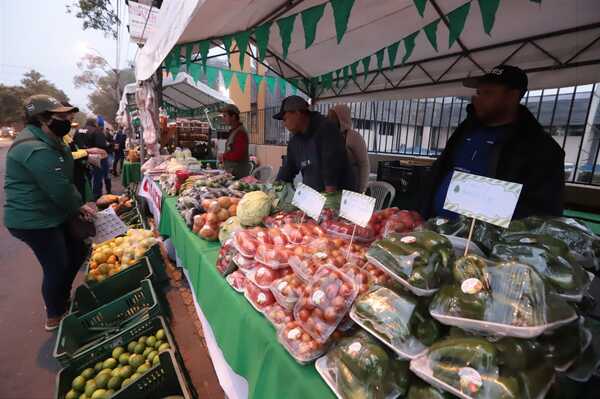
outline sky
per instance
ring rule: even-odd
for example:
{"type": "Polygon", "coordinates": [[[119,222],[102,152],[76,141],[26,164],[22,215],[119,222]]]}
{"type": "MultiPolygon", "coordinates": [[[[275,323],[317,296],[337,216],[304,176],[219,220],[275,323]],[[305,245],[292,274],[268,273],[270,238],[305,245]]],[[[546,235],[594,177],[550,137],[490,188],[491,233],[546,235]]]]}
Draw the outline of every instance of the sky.
{"type": "MultiPolygon", "coordinates": [[[[95,54],[100,53],[112,67],[116,67],[116,42],[112,37],[105,37],[102,32],[82,29],[82,21],[66,11],[66,5],[72,4],[74,0],[0,0],[0,83],[7,85],[18,85],[24,72],[35,69],[69,96],[71,103],[87,111],[88,95],[92,90],[84,88],[75,88],[73,78],[78,72],[77,63],[81,57],[87,53],[95,54]]],[[[122,68],[127,65],[126,60],[133,60],[137,46],[130,42],[126,29],[127,19],[127,8],[124,0],[111,0],[115,3],[120,1],[123,11],[123,32],[121,42],[121,60],[118,67],[122,68]]]]}

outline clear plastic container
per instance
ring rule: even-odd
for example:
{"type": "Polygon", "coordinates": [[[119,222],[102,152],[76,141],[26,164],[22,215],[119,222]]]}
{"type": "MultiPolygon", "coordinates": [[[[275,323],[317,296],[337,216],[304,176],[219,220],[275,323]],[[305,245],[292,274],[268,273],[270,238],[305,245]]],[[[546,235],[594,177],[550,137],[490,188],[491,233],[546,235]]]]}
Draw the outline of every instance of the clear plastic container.
{"type": "Polygon", "coordinates": [[[349,240],[353,237],[353,231],[354,235],[353,241],[365,243],[369,243],[376,239],[374,229],[367,227],[362,227],[341,219],[323,221],[320,226],[329,234],[342,239],[349,240]]]}
{"type": "Polygon", "coordinates": [[[326,350],[326,345],[322,344],[315,340],[303,329],[298,321],[291,321],[284,326],[278,333],[278,340],[282,345],[299,364],[306,364],[311,362],[323,355],[326,350]]]}
{"type": "Polygon", "coordinates": [[[290,268],[284,268],[276,270],[260,264],[257,267],[245,273],[248,279],[260,288],[263,289],[270,289],[274,282],[289,274],[293,273],[290,268]]]}
{"type": "Polygon", "coordinates": [[[372,334],[393,350],[401,357],[407,359],[412,359],[422,354],[440,335],[440,325],[430,317],[427,311],[427,307],[411,294],[394,292],[390,288],[375,286],[367,293],[359,297],[355,302],[350,313],[350,317],[363,328],[372,334]]]}
{"type": "Polygon", "coordinates": [[[525,338],[532,338],[578,319],[573,309],[551,289],[547,287],[546,283],[532,266],[515,262],[492,263],[474,255],[470,255],[456,260],[453,269],[454,283],[443,286],[436,294],[430,305],[430,312],[433,317],[445,324],[484,334],[525,338]]]}
{"type": "Polygon", "coordinates": [[[238,266],[239,269],[245,273],[246,273],[257,268],[260,264],[253,258],[247,258],[242,255],[238,252],[233,258],[234,263],[238,266]]]}
{"type": "MultiPolygon", "coordinates": [[[[303,217],[304,213],[298,210],[299,211],[283,212],[279,212],[271,216],[268,216],[263,219],[263,224],[268,227],[281,227],[287,224],[300,223],[303,217]]],[[[308,219],[305,216],[304,219],[308,219]]]]}
{"type": "Polygon", "coordinates": [[[337,326],[349,310],[358,293],[358,288],[353,279],[349,277],[340,270],[327,264],[319,269],[298,300],[294,308],[294,317],[315,340],[324,343],[335,330],[337,326]]]}
{"type": "Polygon", "coordinates": [[[290,243],[299,244],[305,244],[309,243],[315,239],[321,237],[325,236],[325,231],[318,225],[312,222],[307,222],[303,223],[291,223],[282,225],[281,228],[282,233],[285,235],[290,243]]]}
{"type": "Polygon", "coordinates": [[[232,236],[234,245],[237,250],[243,257],[250,258],[254,258],[256,254],[257,249],[260,243],[254,234],[253,234],[248,230],[241,230],[234,232],[232,236]]]}
{"type": "Polygon", "coordinates": [[[290,310],[285,308],[277,303],[269,306],[264,309],[263,313],[267,319],[271,322],[278,331],[284,326],[288,323],[293,321],[293,315],[290,310]]]}
{"type": "Polygon", "coordinates": [[[272,244],[260,244],[257,249],[256,254],[256,260],[260,263],[273,269],[289,268],[289,259],[294,253],[295,246],[291,244],[283,246],[272,244]]]}
{"type": "Polygon", "coordinates": [[[362,295],[363,293],[367,292],[370,286],[372,281],[371,274],[363,268],[357,264],[352,262],[348,262],[342,269],[343,272],[354,280],[358,288],[358,295],[362,295]]]}
{"type": "Polygon", "coordinates": [[[242,272],[238,270],[226,276],[226,280],[232,288],[236,291],[240,293],[244,293],[244,288],[247,282],[247,280],[245,276],[242,272]]]}
{"type": "Polygon", "coordinates": [[[221,248],[218,255],[216,263],[216,267],[220,274],[224,276],[229,274],[234,271],[237,267],[234,261],[233,262],[233,258],[237,253],[237,251],[233,245],[233,241],[228,239],[221,248]]]}
{"type": "Polygon", "coordinates": [[[275,281],[270,288],[278,304],[289,310],[292,310],[299,297],[304,290],[305,284],[299,277],[294,274],[289,274],[275,281]]]}
{"type": "Polygon", "coordinates": [[[275,304],[275,299],[269,289],[263,289],[248,280],[244,288],[244,294],[246,298],[256,310],[262,313],[268,307],[275,304]]]}
{"type": "Polygon", "coordinates": [[[383,221],[381,232],[382,237],[386,237],[394,233],[407,233],[412,231],[423,224],[423,219],[416,211],[399,210],[386,217],[383,221]]]}

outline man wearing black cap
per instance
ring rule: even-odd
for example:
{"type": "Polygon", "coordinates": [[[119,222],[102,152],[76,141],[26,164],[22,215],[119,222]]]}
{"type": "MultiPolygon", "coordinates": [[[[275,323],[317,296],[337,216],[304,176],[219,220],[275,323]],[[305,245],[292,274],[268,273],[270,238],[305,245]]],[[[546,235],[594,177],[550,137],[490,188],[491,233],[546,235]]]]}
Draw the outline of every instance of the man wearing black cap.
{"type": "Polygon", "coordinates": [[[310,111],[308,103],[299,96],[289,96],[283,100],[280,111],[272,118],[282,120],[284,125],[293,135],[288,143],[286,160],[278,172],[277,181],[292,182],[298,173],[302,173],[303,183],[318,191],[332,192],[344,189],[356,190],[356,178],[348,164],[344,141],[336,124],[326,118],[318,112],[310,111]]]}
{"type": "Polygon", "coordinates": [[[564,152],[556,142],[543,128],[526,107],[520,104],[521,99],[527,90],[528,80],[526,74],[519,68],[508,65],[499,65],[486,75],[476,78],[471,78],[464,81],[464,86],[478,89],[467,109],[468,116],[458,127],[449,140],[443,152],[433,165],[429,184],[423,190],[423,207],[421,211],[424,217],[438,216],[455,219],[456,213],[442,209],[452,175],[455,170],[522,184],[523,188],[513,216],[516,219],[534,215],[544,215],[561,216],[563,211],[564,177],[564,152]]]}

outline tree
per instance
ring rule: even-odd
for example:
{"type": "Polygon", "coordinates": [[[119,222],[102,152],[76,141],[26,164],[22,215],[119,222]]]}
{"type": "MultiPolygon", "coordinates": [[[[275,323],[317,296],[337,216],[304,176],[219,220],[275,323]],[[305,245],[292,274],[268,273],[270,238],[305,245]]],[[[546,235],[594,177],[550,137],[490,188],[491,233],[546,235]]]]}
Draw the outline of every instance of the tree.
{"type": "Polygon", "coordinates": [[[132,68],[125,69],[117,71],[111,69],[103,58],[95,55],[87,54],[76,64],[82,73],[74,77],[74,83],[76,87],[85,87],[95,90],[87,96],[89,100],[88,107],[95,115],[102,115],[109,123],[113,124],[120,100],[120,93],[122,93],[125,85],[135,81],[135,76],[132,68]],[[117,78],[118,80],[118,91],[117,88],[117,78]]]}
{"type": "Polygon", "coordinates": [[[114,39],[117,39],[117,30],[116,28],[121,22],[117,13],[110,0],[78,0],[67,6],[67,13],[73,13],[74,11],[76,17],[83,20],[83,29],[101,30],[107,36],[112,35],[114,39]]]}
{"type": "Polygon", "coordinates": [[[7,86],[0,84],[0,126],[10,125],[19,121],[22,119],[22,110],[23,104],[18,92],[15,87],[7,86]]]}
{"type": "Polygon", "coordinates": [[[32,70],[26,73],[21,81],[21,86],[20,90],[23,99],[36,94],[45,94],[53,97],[62,102],[69,101],[68,95],[61,90],[57,88],[54,84],[43,78],[43,75],[37,71],[32,69],[32,70]]]}

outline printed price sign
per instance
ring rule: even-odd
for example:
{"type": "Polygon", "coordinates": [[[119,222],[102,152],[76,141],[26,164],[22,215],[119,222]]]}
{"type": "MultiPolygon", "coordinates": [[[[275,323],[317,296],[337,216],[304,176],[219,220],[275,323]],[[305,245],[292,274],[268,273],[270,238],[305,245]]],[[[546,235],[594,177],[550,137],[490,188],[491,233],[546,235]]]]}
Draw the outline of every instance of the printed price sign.
{"type": "Polygon", "coordinates": [[[325,203],[326,199],[323,195],[305,184],[300,183],[296,189],[294,196],[292,200],[292,204],[297,207],[310,217],[316,220],[318,220],[325,203]]]}
{"type": "Polygon", "coordinates": [[[128,231],[128,227],[124,223],[116,214],[114,210],[110,207],[105,210],[97,213],[94,222],[96,230],[96,234],[93,238],[93,243],[101,243],[103,242],[124,234],[128,231]]]}
{"type": "Polygon", "coordinates": [[[344,190],[343,189],[339,215],[344,218],[362,227],[366,227],[374,211],[376,199],[372,197],[350,191],[344,190]]]}
{"type": "Polygon", "coordinates": [[[503,181],[476,175],[455,171],[450,182],[444,205],[444,209],[505,228],[509,226],[511,220],[522,189],[522,184],[503,181]]]}

